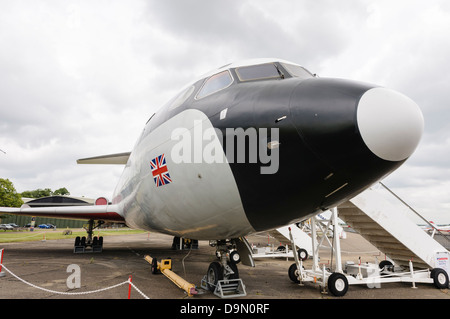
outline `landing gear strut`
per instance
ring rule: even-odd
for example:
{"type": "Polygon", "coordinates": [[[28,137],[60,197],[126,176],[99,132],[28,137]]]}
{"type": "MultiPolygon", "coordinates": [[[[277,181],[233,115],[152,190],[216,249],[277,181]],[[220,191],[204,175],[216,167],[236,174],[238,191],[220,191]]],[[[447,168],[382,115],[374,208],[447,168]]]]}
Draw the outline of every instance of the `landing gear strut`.
{"type": "Polygon", "coordinates": [[[94,228],[94,219],[90,219],[88,224],[88,228],[85,229],[87,233],[87,237],[84,236],[80,238],[79,236],[76,237],[74,247],[74,253],[97,252],[102,252],[103,242],[103,237],[93,237],[93,230],[98,227],[104,223],[104,221],[99,220],[97,224],[94,228]]]}
{"type": "Polygon", "coordinates": [[[175,250],[194,249],[198,249],[198,240],[193,240],[185,238],[175,237],[173,238],[172,249],[175,250]]]}
{"type": "Polygon", "coordinates": [[[219,260],[211,263],[208,268],[207,273],[204,277],[201,284],[202,288],[212,291],[213,293],[222,298],[246,296],[245,287],[242,281],[239,277],[239,274],[237,264],[240,260],[239,256],[235,250],[235,246],[232,241],[222,240],[217,241],[211,241],[210,244],[212,247],[216,247],[216,255],[219,260]]]}

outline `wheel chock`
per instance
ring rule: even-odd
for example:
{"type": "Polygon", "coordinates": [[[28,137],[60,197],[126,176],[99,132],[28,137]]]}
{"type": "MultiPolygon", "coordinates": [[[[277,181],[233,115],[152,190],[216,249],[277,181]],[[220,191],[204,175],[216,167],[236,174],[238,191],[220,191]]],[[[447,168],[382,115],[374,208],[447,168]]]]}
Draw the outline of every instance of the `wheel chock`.
{"type": "Polygon", "coordinates": [[[163,274],[176,285],[180,288],[187,292],[188,296],[192,296],[198,294],[196,287],[194,284],[188,282],[184,279],[175,273],[171,270],[172,268],[171,259],[163,259],[159,263],[156,258],[152,258],[151,256],[147,255],[143,258],[152,265],[152,273],[155,274],[160,272],[163,274]]]}

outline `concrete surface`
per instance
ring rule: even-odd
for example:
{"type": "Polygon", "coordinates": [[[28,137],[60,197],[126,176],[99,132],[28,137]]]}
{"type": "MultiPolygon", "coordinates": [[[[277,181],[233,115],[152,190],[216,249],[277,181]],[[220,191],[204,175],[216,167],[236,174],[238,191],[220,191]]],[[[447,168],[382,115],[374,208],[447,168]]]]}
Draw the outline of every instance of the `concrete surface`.
{"type": "MultiPolygon", "coordinates": [[[[194,302],[200,300],[219,299],[209,291],[189,298],[186,293],[171,282],[163,274],[153,275],[149,264],[143,259],[146,254],[159,259],[172,257],[173,271],[188,281],[199,286],[202,278],[211,262],[216,260],[213,248],[204,241],[200,241],[198,250],[171,251],[172,237],[155,233],[144,234],[111,236],[104,237],[104,249],[102,253],[73,254],[73,239],[0,244],[0,248],[5,248],[3,264],[12,272],[22,279],[38,287],[56,291],[61,293],[48,292],[26,284],[6,272],[5,276],[0,278],[0,299],[128,299],[128,283],[112,289],[103,290],[93,294],[68,295],[63,293],[86,292],[107,288],[127,281],[131,274],[134,285],[151,299],[182,299],[194,302]],[[74,264],[80,266],[81,288],[69,290],[67,280],[72,273],[67,271],[68,266],[74,264]]],[[[311,299],[353,299],[450,299],[449,289],[439,290],[431,284],[417,284],[418,289],[412,289],[411,284],[405,283],[383,284],[380,289],[371,289],[366,286],[350,286],[346,296],[340,297],[321,293],[318,286],[309,283],[302,287],[293,283],[288,276],[288,268],[295,261],[282,258],[257,259],[255,268],[239,265],[239,273],[246,286],[247,296],[237,299],[242,300],[260,300],[278,299],[282,300],[311,299]]],[[[374,262],[375,256],[380,260],[384,259],[377,249],[357,234],[348,233],[348,238],[341,241],[342,259],[357,262],[359,257],[365,262],[374,262]]],[[[279,245],[262,233],[247,237],[250,244],[262,246],[269,244],[279,245]]],[[[131,299],[143,299],[135,289],[131,289],[131,299]]],[[[321,259],[321,263],[330,263],[325,249],[321,259]]],[[[311,259],[304,263],[306,268],[311,264],[311,259]]]]}

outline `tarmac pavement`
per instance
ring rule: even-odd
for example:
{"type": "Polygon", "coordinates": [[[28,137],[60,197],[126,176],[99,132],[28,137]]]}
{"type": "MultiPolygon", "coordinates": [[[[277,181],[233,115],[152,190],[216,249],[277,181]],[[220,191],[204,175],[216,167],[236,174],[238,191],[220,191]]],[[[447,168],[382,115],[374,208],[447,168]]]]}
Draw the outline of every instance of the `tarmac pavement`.
{"type": "MultiPolygon", "coordinates": [[[[0,299],[81,299],[112,300],[127,299],[129,286],[127,281],[132,275],[132,282],[142,293],[132,287],[130,295],[131,299],[142,299],[146,296],[151,299],[187,300],[193,303],[199,300],[218,300],[217,296],[208,291],[191,297],[161,274],[152,275],[150,264],[143,259],[147,255],[160,259],[170,257],[172,262],[173,271],[188,281],[200,287],[201,280],[206,273],[209,263],[216,260],[214,248],[210,247],[206,241],[200,241],[198,250],[190,250],[176,251],[171,249],[172,237],[155,233],[144,233],[129,235],[106,236],[102,253],[73,254],[73,239],[52,240],[29,242],[0,244],[0,249],[4,248],[3,265],[21,280],[4,270],[5,276],[0,278],[0,299]],[[71,265],[79,268],[80,288],[69,289],[74,283],[74,271],[67,268],[71,265]]],[[[384,284],[378,289],[362,285],[350,286],[346,295],[342,297],[336,297],[329,293],[322,293],[319,286],[307,283],[303,287],[293,283],[288,276],[289,266],[294,262],[292,258],[267,258],[257,260],[254,268],[239,264],[239,274],[245,285],[247,296],[235,299],[239,301],[290,300],[346,300],[363,299],[368,300],[385,299],[427,300],[450,299],[449,289],[437,289],[431,284],[416,284],[416,290],[408,283],[396,283],[384,284]]],[[[342,261],[352,260],[357,264],[359,256],[363,262],[385,259],[377,249],[357,234],[349,233],[347,239],[341,239],[342,261]]],[[[247,237],[248,241],[256,246],[277,245],[275,241],[262,234],[247,237]]],[[[328,259],[326,250],[321,259],[322,263],[329,264],[332,260],[328,259]]],[[[308,259],[304,264],[306,269],[313,262],[308,259]]]]}

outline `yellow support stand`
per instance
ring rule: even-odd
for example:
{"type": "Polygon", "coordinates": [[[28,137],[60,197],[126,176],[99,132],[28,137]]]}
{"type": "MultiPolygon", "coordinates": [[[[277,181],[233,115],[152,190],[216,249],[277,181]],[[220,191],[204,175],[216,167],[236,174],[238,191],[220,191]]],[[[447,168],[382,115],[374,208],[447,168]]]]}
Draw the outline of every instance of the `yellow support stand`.
{"type": "Polygon", "coordinates": [[[147,254],[144,259],[152,265],[152,273],[156,274],[159,270],[163,274],[169,279],[176,285],[180,288],[187,292],[188,296],[192,296],[198,294],[196,287],[194,284],[188,282],[184,279],[172,271],[171,259],[164,259],[158,262],[156,258],[153,258],[147,254]]]}

